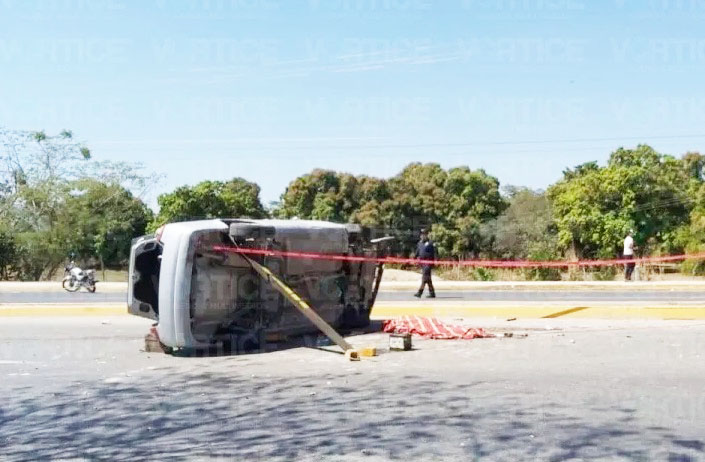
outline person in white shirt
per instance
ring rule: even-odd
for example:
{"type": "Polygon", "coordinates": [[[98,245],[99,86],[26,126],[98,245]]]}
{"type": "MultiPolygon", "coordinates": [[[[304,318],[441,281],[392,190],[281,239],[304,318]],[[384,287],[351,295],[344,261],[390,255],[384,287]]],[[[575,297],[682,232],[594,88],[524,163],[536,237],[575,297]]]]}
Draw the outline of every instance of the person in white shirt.
{"type": "MultiPolygon", "coordinates": [[[[633,230],[629,230],[627,237],[624,239],[623,258],[630,260],[634,258],[634,249],[633,230]]],[[[625,280],[630,282],[635,266],[635,262],[628,262],[625,266],[625,280]]]]}

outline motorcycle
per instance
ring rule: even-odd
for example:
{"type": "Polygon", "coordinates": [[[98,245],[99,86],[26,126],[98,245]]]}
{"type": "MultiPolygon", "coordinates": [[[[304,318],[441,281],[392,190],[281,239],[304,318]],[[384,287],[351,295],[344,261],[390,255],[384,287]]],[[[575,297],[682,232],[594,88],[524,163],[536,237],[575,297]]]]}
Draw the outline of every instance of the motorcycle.
{"type": "Polygon", "coordinates": [[[94,293],[96,289],[95,270],[87,270],[85,271],[75,265],[73,261],[65,267],[65,275],[62,281],[62,287],[69,292],[77,292],[81,287],[85,287],[89,292],[94,293]]]}

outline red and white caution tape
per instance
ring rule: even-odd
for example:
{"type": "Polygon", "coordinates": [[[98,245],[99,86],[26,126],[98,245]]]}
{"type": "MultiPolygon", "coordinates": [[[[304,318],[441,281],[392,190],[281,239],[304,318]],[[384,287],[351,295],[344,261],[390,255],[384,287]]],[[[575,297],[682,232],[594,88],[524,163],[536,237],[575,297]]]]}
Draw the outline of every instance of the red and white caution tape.
{"type": "Polygon", "coordinates": [[[260,249],[229,246],[213,246],[212,251],[238,253],[250,255],[280,257],[316,260],[363,262],[382,264],[398,264],[477,267],[492,268],[532,268],[551,267],[555,268],[572,267],[593,267],[623,265],[628,263],[645,264],[682,261],[688,259],[705,259],[705,252],[667,256],[626,259],[575,260],[567,261],[533,261],[501,260],[426,260],[410,258],[388,257],[372,257],[349,255],[260,249]]]}

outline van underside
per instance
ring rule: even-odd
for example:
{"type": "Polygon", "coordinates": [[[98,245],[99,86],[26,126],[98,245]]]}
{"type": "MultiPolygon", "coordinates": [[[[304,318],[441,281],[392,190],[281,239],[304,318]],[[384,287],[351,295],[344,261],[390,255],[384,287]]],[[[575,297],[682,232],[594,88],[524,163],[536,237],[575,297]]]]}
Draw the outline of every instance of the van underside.
{"type": "MultiPolygon", "coordinates": [[[[242,247],[274,250],[331,253],[361,256],[377,256],[377,252],[359,227],[348,229],[341,226],[311,230],[299,223],[287,228],[276,221],[277,226],[262,226],[258,221],[228,220],[226,229],[200,230],[191,237],[186,264],[190,269],[190,287],[184,287],[189,301],[173,308],[187,310],[192,337],[200,346],[231,341],[237,338],[261,339],[266,335],[297,335],[316,331],[315,327],[268,282],[262,279],[236,249],[242,247]],[[228,246],[232,251],[215,251],[214,247],[228,246]]],[[[266,267],[312,307],[328,323],[337,328],[363,327],[369,323],[369,317],[383,267],[370,262],[352,262],[268,256],[251,256],[254,260],[266,267]]],[[[168,312],[160,313],[160,280],[175,271],[160,267],[163,248],[155,239],[145,239],[133,247],[134,260],[130,270],[131,286],[130,313],[163,321],[160,317],[177,315],[168,312]]],[[[163,246],[172,245],[167,239],[163,246]]]]}
{"type": "MultiPolygon", "coordinates": [[[[190,304],[193,336],[201,342],[213,342],[232,335],[264,331],[269,334],[276,333],[291,335],[309,332],[315,329],[308,320],[294,307],[270,284],[262,279],[250,266],[246,259],[236,252],[214,252],[210,249],[215,245],[222,245],[223,237],[222,232],[202,236],[194,257],[190,304]]],[[[256,259],[285,282],[292,290],[309,304],[327,322],[336,327],[361,327],[369,324],[369,314],[372,304],[373,281],[376,268],[373,264],[298,260],[269,256],[256,259]]]]}

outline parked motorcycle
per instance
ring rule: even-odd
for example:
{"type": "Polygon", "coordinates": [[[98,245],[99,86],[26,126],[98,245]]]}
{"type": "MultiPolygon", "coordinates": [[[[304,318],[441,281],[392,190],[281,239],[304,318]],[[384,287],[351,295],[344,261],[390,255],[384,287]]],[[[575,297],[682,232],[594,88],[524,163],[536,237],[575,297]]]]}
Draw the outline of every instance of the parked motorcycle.
{"type": "Polygon", "coordinates": [[[79,266],[78,268],[73,261],[65,267],[65,276],[62,281],[62,286],[66,291],[73,292],[79,291],[81,287],[85,287],[89,292],[94,293],[96,289],[95,270],[82,270],[79,266]]]}

